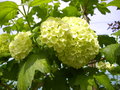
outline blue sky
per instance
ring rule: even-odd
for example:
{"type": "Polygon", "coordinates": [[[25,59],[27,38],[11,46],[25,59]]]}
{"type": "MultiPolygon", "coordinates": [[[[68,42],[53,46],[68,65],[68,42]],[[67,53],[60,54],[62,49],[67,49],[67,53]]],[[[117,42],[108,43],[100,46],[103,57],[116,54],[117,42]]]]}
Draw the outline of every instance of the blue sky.
{"type": "Polygon", "coordinates": [[[107,8],[109,8],[111,12],[112,13],[107,13],[106,15],[102,15],[96,8],[95,13],[97,15],[93,15],[91,18],[90,16],[91,20],[90,25],[92,29],[96,31],[98,35],[99,34],[110,34],[113,32],[111,30],[107,30],[108,26],[108,23],[111,23],[115,21],[116,19],[116,21],[120,20],[120,10],[115,10],[118,8],[111,6],[107,8]]]}
{"type": "MultiPolygon", "coordinates": [[[[120,10],[116,10],[116,7],[112,7],[114,6],[110,7],[112,6],[108,7],[110,9],[111,13],[107,13],[106,15],[102,15],[96,8],[95,13],[95,15],[91,16],[93,17],[89,16],[91,20],[90,23],[90,25],[91,29],[95,30],[97,34],[110,34],[113,32],[111,30],[107,30],[108,26],[107,24],[110,23],[114,22],[116,19],[116,21],[120,20],[120,10]]],[[[7,0],[10,1],[14,1],[18,3],[19,4],[20,3],[19,0],[7,0]]],[[[110,2],[112,0],[107,0],[107,2],[110,2]]],[[[63,7],[66,5],[64,4],[61,6],[63,7]]],[[[0,33],[2,33],[1,29],[0,28],[0,33]]],[[[1,1],[7,1],[5,0],[0,0],[1,1]]]]}

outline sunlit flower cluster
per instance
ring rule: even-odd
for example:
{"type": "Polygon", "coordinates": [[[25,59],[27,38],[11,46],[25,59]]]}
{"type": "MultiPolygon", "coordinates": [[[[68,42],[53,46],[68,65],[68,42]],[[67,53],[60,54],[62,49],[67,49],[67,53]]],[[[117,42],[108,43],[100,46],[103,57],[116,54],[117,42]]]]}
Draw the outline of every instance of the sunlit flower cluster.
{"type": "Polygon", "coordinates": [[[63,17],[62,19],[58,18],[55,18],[51,17],[49,18],[41,24],[41,34],[39,38],[43,44],[49,45],[47,46],[49,47],[53,47],[56,52],[59,59],[60,60],[65,64],[69,66],[71,66],[78,69],[79,68],[83,66],[89,62],[90,60],[94,59],[97,54],[98,54],[99,50],[99,46],[96,33],[92,30],[89,27],[88,23],[84,20],[80,18],[76,17],[63,17]]]}
{"type": "Polygon", "coordinates": [[[7,55],[8,53],[9,55],[9,45],[12,39],[12,36],[9,34],[1,34],[0,37],[0,57],[3,57],[7,55]]]}
{"type": "Polygon", "coordinates": [[[66,46],[67,40],[67,36],[66,35],[68,32],[69,28],[68,24],[67,24],[60,20],[62,19],[58,18],[55,18],[51,17],[49,18],[44,22],[41,24],[41,29],[40,27],[41,31],[41,36],[39,37],[42,43],[47,44],[49,48],[50,47],[52,47],[56,50],[55,51],[59,52],[63,51],[66,46]]]}
{"type": "Polygon", "coordinates": [[[11,42],[9,46],[9,51],[10,49],[11,56],[17,60],[22,60],[23,59],[31,52],[32,48],[32,41],[29,36],[30,34],[30,32],[21,32],[19,33],[15,36],[14,41],[11,42]]]}
{"type": "Polygon", "coordinates": [[[105,70],[103,69],[109,70],[113,69],[115,66],[115,64],[110,64],[109,62],[105,62],[99,61],[101,62],[96,63],[96,67],[101,70],[105,70]]]}

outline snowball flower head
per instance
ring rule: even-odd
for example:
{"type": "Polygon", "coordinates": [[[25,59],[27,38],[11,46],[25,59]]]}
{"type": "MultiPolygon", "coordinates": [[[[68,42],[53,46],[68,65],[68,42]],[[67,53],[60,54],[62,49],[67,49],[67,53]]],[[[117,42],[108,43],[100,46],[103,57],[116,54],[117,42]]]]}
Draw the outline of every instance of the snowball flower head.
{"type": "Polygon", "coordinates": [[[9,45],[12,39],[12,36],[9,34],[1,34],[0,37],[0,57],[3,57],[9,55],[9,45]]]}
{"type": "Polygon", "coordinates": [[[60,18],[49,17],[48,19],[41,24],[41,29],[40,27],[41,31],[41,36],[39,38],[43,44],[47,44],[49,48],[50,47],[53,47],[55,51],[59,52],[63,51],[66,46],[67,40],[67,36],[66,35],[69,29],[69,28],[68,24],[67,24],[63,22],[62,22],[60,18]]]}
{"type": "Polygon", "coordinates": [[[96,33],[92,30],[90,28],[88,23],[83,19],[76,17],[64,17],[61,19],[55,18],[51,17],[53,18],[49,18],[41,24],[41,37],[40,35],[41,42],[47,45],[49,46],[47,47],[53,47],[56,52],[59,59],[60,60],[65,64],[69,66],[73,67],[77,69],[80,68],[85,65],[91,60],[95,58],[99,51],[99,46],[96,33]]]}
{"type": "Polygon", "coordinates": [[[32,48],[32,41],[29,36],[30,34],[30,32],[21,32],[19,33],[15,36],[14,41],[11,42],[9,46],[9,51],[10,49],[11,56],[17,60],[22,60],[23,59],[31,52],[32,48]]]}

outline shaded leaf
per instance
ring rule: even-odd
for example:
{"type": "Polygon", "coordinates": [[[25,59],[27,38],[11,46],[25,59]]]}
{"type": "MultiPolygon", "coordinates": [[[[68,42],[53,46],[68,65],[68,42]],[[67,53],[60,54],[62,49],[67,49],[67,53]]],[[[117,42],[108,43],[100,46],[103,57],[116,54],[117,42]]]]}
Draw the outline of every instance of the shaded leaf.
{"type": "Polygon", "coordinates": [[[39,17],[37,18],[42,18],[40,19],[45,20],[47,17],[47,13],[48,9],[47,11],[47,5],[43,5],[39,6],[33,7],[32,11],[33,10],[38,13],[36,15],[39,17]]]}
{"type": "Polygon", "coordinates": [[[42,4],[51,2],[53,0],[32,0],[29,4],[30,7],[35,6],[41,5],[42,4]]]}
{"type": "Polygon", "coordinates": [[[119,46],[120,48],[120,45],[118,44],[112,44],[110,45],[109,45],[101,50],[101,53],[103,53],[107,61],[109,61],[111,63],[115,63],[117,60],[116,53],[115,53],[118,48],[119,46]]]}
{"type": "Polygon", "coordinates": [[[105,46],[103,45],[107,46],[108,45],[118,43],[116,42],[114,37],[110,37],[107,35],[98,35],[98,40],[101,47],[105,46]]]}
{"type": "Polygon", "coordinates": [[[49,77],[46,78],[45,81],[43,88],[43,90],[70,90],[68,86],[66,78],[64,74],[64,70],[60,70],[59,72],[59,70],[54,73],[54,77],[51,78],[49,77]]]}
{"type": "Polygon", "coordinates": [[[110,82],[109,78],[104,74],[97,74],[99,75],[94,75],[94,77],[98,83],[98,84],[102,85],[108,90],[114,90],[114,89],[111,83],[110,82]]]}
{"type": "Polygon", "coordinates": [[[27,90],[28,88],[29,86],[30,88],[33,78],[34,78],[35,70],[38,70],[43,73],[47,73],[50,72],[50,68],[45,57],[42,55],[33,54],[32,56],[31,54],[30,58],[29,56],[27,60],[22,67],[19,73],[18,80],[18,90],[27,90]]]}
{"type": "Polygon", "coordinates": [[[9,27],[5,27],[4,26],[3,31],[7,31],[5,32],[9,33],[11,32],[11,26],[7,26],[9,27]]]}
{"type": "Polygon", "coordinates": [[[110,13],[110,11],[107,7],[106,3],[104,2],[99,4],[98,3],[97,7],[99,11],[103,14],[110,13]]]}
{"type": "Polygon", "coordinates": [[[113,0],[107,4],[109,5],[107,6],[115,6],[120,8],[120,0],[113,0]]]}
{"type": "Polygon", "coordinates": [[[50,16],[57,17],[61,17],[60,14],[61,16],[60,10],[58,8],[60,7],[60,3],[55,3],[53,8],[51,8],[50,16]]]}
{"type": "Polygon", "coordinates": [[[15,18],[16,14],[17,16],[18,5],[15,3],[11,1],[6,1],[4,2],[0,2],[0,24],[2,25],[9,20],[15,18]]]}
{"type": "Polygon", "coordinates": [[[115,62],[120,65],[120,43],[118,47],[115,51],[115,56],[117,61],[115,62]]]}
{"type": "Polygon", "coordinates": [[[120,74],[120,66],[116,66],[118,67],[115,67],[108,71],[112,74],[115,75],[120,74]]]}
{"type": "Polygon", "coordinates": [[[96,89],[97,87],[95,83],[94,78],[92,76],[80,75],[78,76],[77,77],[74,84],[76,85],[80,85],[80,89],[83,90],[92,90],[93,85],[96,89]]]}
{"type": "Polygon", "coordinates": [[[10,80],[15,80],[16,82],[18,74],[19,70],[19,66],[18,63],[15,63],[14,60],[10,60],[12,61],[7,62],[6,67],[3,72],[3,77],[10,80]]]}

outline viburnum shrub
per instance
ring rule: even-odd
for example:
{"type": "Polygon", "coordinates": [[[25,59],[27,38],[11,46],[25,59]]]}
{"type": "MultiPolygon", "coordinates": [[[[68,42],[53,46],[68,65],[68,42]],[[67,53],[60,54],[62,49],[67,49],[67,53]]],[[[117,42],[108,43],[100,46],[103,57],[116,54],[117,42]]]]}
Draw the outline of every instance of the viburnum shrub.
{"type": "Polygon", "coordinates": [[[17,34],[12,42],[10,43],[9,48],[11,55],[11,56],[17,60],[22,60],[23,59],[31,52],[32,48],[32,41],[29,36],[31,33],[29,32],[21,32],[17,34]]]}
{"type": "Polygon", "coordinates": [[[0,57],[2,57],[10,55],[9,52],[9,45],[12,39],[12,35],[8,34],[1,34],[0,37],[0,57]]]}
{"type": "MultiPolygon", "coordinates": [[[[106,34],[103,30],[99,31],[100,29],[96,27],[95,32],[91,29],[88,22],[92,23],[92,16],[94,16],[96,8],[102,14],[107,15],[107,13],[110,13],[109,6],[115,6],[119,9],[118,0],[111,0],[111,2],[106,2],[106,0],[4,0],[0,1],[0,33],[5,33],[0,35],[0,90],[102,90],[100,89],[107,90],[120,90],[120,41],[120,29],[111,34],[110,33],[105,35],[99,35],[99,32],[106,34]],[[66,4],[63,8],[64,2],[66,4]]],[[[110,25],[114,30],[114,23],[111,23],[110,25]]],[[[93,29],[96,24],[96,22],[93,26],[93,29]]],[[[98,24],[103,27],[101,23],[98,24]]]]}
{"type": "Polygon", "coordinates": [[[85,65],[91,60],[93,60],[98,53],[99,51],[99,46],[96,33],[92,30],[90,29],[89,25],[85,20],[78,17],[63,17],[62,19],[60,18],[49,17],[47,20],[42,23],[40,28],[41,32],[41,34],[39,38],[43,44],[45,44],[49,47],[53,47],[56,52],[59,59],[60,60],[65,64],[69,66],[71,66],[78,69],[85,65]]]}

